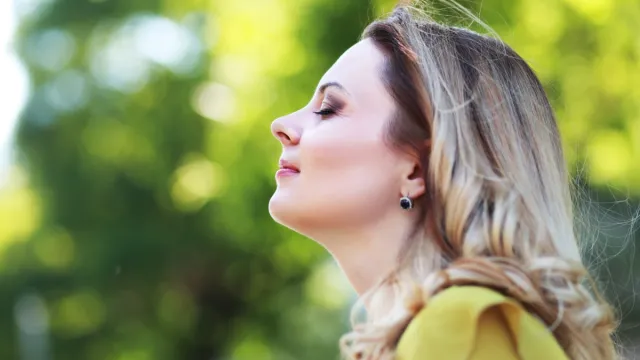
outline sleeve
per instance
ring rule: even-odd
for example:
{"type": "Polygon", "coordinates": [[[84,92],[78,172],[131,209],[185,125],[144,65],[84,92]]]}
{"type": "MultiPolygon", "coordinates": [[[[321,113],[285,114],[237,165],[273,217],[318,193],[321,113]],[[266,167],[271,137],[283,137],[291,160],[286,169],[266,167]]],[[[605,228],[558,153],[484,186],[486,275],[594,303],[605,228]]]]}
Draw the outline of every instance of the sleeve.
{"type": "Polygon", "coordinates": [[[480,316],[477,324],[475,344],[469,355],[469,360],[487,360],[491,359],[508,360],[515,360],[520,359],[517,353],[517,348],[515,342],[500,306],[499,305],[486,309],[480,316]]]}
{"type": "Polygon", "coordinates": [[[514,310],[504,297],[485,289],[463,288],[455,289],[451,288],[436,296],[430,304],[418,314],[408,327],[399,342],[396,351],[396,359],[401,360],[515,360],[522,359],[519,355],[515,336],[506,317],[514,310]]]}

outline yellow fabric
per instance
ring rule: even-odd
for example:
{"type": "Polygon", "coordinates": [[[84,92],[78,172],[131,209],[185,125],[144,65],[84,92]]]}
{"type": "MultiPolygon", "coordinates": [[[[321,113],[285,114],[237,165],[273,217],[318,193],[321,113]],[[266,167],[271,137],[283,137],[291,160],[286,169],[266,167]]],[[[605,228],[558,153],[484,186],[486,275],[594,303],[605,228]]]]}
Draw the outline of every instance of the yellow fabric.
{"type": "Polygon", "coordinates": [[[540,321],[525,310],[516,302],[494,291],[484,288],[467,286],[449,288],[435,296],[423,310],[419,312],[407,328],[397,346],[397,360],[557,360],[567,360],[568,358],[553,336],[540,321]]]}

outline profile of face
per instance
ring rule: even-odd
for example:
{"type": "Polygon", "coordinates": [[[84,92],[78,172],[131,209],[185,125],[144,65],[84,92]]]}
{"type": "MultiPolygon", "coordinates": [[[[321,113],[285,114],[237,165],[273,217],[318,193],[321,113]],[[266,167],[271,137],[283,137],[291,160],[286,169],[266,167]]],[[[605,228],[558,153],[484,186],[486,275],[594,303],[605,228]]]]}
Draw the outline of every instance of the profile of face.
{"type": "Polygon", "coordinates": [[[348,231],[372,224],[383,218],[403,211],[398,204],[401,197],[408,194],[414,196],[423,191],[423,185],[419,182],[409,180],[416,167],[416,159],[391,148],[384,140],[387,126],[395,111],[396,105],[385,87],[381,77],[385,56],[370,39],[364,39],[347,50],[323,76],[310,102],[300,110],[277,119],[272,123],[271,132],[282,144],[283,150],[280,160],[280,169],[276,174],[277,188],[269,203],[270,214],[278,222],[298,232],[315,239],[323,234],[333,231],[348,231]]]}

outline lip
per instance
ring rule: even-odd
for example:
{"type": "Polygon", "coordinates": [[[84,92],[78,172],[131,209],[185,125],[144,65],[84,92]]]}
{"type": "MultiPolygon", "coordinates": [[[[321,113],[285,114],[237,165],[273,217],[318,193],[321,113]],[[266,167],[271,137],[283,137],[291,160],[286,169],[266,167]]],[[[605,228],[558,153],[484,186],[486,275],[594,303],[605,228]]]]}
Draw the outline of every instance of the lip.
{"type": "Polygon", "coordinates": [[[291,162],[288,161],[284,159],[280,159],[279,162],[280,169],[289,169],[296,172],[300,172],[299,168],[291,162]]]}
{"type": "Polygon", "coordinates": [[[276,173],[276,178],[285,177],[294,176],[299,174],[299,172],[295,170],[286,168],[280,168],[276,173]]]}
{"type": "Polygon", "coordinates": [[[279,169],[276,173],[276,178],[288,176],[293,176],[299,174],[300,172],[299,168],[292,163],[286,160],[282,159],[280,159],[279,164],[280,168],[279,169]]]}

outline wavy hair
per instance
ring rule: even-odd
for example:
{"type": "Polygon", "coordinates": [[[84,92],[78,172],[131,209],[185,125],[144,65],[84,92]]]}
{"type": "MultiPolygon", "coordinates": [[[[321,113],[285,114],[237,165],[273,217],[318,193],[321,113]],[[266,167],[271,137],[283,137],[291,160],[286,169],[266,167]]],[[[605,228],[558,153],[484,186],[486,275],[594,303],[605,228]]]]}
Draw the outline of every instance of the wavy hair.
{"type": "Polygon", "coordinates": [[[342,354],[349,359],[392,359],[399,338],[416,313],[437,293],[453,285],[475,285],[494,289],[517,301],[546,324],[569,357],[575,359],[613,359],[617,357],[611,336],[617,325],[612,309],[599,295],[582,262],[574,231],[570,183],[554,113],[538,79],[526,62],[502,41],[461,28],[438,24],[416,8],[399,4],[389,16],[369,24],[362,37],[372,40],[387,57],[380,74],[397,107],[396,114],[389,120],[386,140],[391,147],[418,155],[427,187],[425,195],[416,199],[421,220],[416,229],[424,229],[425,238],[408,240],[400,251],[397,269],[368,294],[368,319],[361,324],[353,320],[353,330],[341,338],[342,354]],[[392,303],[379,304],[390,295],[392,303]]]}

